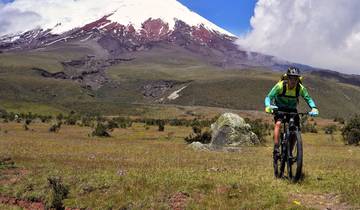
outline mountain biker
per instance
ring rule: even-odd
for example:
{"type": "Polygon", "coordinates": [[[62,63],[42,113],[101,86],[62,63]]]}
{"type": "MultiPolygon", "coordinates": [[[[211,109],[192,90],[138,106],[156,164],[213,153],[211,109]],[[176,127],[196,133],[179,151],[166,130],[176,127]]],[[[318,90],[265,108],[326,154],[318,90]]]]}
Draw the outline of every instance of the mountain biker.
{"type": "MultiPolygon", "coordinates": [[[[301,77],[299,68],[294,67],[289,67],[286,74],[283,76],[282,80],[277,83],[271,90],[265,99],[265,113],[272,113],[276,110],[286,112],[297,112],[297,106],[299,101],[297,97],[302,96],[308,105],[311,109],[309,115],[314,117],[319,115],[319,112],[316,106],[314,100],[310,96],[307,90],[301,82],[301,77]]],[[[275,113],[274,120],[275,120],[274,135],[274,156],[279,154],[279,141],[281,126],[281,116],[275,113]]],[[[300,128],[300,120],[298,115],[294,120],[296,125],[300,128]]],[[[286,118],[289,119],[289,117],[286,118]]]]}

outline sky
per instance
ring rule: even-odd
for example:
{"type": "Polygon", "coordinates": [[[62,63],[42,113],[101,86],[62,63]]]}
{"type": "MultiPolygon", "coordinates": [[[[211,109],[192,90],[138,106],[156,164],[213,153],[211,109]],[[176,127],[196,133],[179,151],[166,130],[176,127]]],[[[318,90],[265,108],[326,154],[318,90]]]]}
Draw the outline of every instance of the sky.
{"type": "MultiPolygon", "coordinates": [[[[237,43],[240,49],[268,54],[290,61],[342,72],[360,74],[360,12],[360,0],[177,0],[190,9],[217,25],[239,37],[237,43]]],[[[28,22],[35,22],[42,18],[33,6],[30,10],[4,11],[4,6],[13,0],[0,0],[0,33],[11,28],[18,29],[26,26],[23,17],[28,22]]],[[[56,3],[60,5],[71,0],[15,0],[25,2],[38,2],[51,4],[56,3]]],[[[54,10],[45,12],[50,14],[58,12],[54,10]]]]}
{"type": "Polygon", "coordinates": [[[194,0],[178,0],[183,4],[195,12],[214,23],[232,33],[239,36],[250,31],[251,28],[250,23],[250,19],[253,15],[255,6],[257,0],[194,0]]]}

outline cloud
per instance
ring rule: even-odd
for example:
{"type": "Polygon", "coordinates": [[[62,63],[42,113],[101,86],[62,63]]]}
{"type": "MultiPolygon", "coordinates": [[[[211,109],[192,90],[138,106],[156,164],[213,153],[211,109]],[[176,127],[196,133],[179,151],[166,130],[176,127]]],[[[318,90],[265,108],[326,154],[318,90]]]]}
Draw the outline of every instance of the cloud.
{"type": "MultiPolygon", "coordinates": [[[[1,5],[0,6],[0,36],[11,33],[21,32],[39,27],[46,28],[44,29],[52,28],[59,23],[61,23],[67,27],[60,27],[62,31],[86,24],[102,17],[102,15],[111,13],[115,8],[111,8],[111,4],[115,0],[103,0],[100,2],[96,0],[43,0],[39,1],[35,0],[16,0],[13,2],[1,5]]],[[[52,31],[56,33],[56,30],[52,31]]]]}
{"type": "Polygon", "coordinates": [[[287,60],[340,71],[346,73],[355,73],[360,74],[360,16],[358,12],[360,9],[360,1],[356,0],[339,0],[335,1],[323,0],[259,0],[256,5],[254,15],[251,19],[252,30],[240,38],[237,42],[241,48],[264,53],[274,55],[287,60]]]}
{"type": "MultiPolygon", "coordinates": [[[[0,12],[0,35],[4,34],[15,33],[20,31],[29,30],[38,27],[38,23],[40,22],[41,18],[38,14],[34,12],[26,11],[23,12],[17,9],[10,9],[8,10],[1,10],[0,12]],[[29,22],[32,24],[27,24],[29,22]],[[26,20],[26,22],[23,21],[26,20]]],[[[1,5],[0,8],[1,9],[1,5]]]]}

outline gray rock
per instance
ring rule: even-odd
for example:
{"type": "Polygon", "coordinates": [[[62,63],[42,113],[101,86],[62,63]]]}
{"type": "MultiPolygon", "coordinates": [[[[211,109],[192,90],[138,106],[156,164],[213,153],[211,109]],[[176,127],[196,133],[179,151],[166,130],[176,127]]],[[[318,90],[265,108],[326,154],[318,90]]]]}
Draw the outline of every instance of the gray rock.
{"type": "Polygon", "coordinates": [[[209,151],[210,149],[209,145],[200,143],[201,142],[194,142],[190,144],[187,146],[195,150],[200,151],[209,151]]]}
{"type": "Polygon", "coordinates": [[[251,131],[251,126],[245,122],[246,121],[237,114],[229,113],[225,113],[220,116],[216,122],[211,125],[212,135],[212,139],[210,145],[214,148],[230,147],[243,146],[247,146],[259,144],[260,142],[256,134],[251,131]]]}

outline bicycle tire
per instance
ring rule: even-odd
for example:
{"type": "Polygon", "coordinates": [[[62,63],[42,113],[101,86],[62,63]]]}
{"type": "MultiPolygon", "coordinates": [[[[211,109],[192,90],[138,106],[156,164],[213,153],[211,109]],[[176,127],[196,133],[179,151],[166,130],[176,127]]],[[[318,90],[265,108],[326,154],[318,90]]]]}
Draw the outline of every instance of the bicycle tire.
{"type": "Polygon", "coordinates": [[[303,151],[301,133],[297,131],[294,135],[295,140],[294,138],[295,143],[294,146],[291,152],[291,144],[289,143],[287,147],[288,152],[287,155],[288,159],[287,160],[288,178],[292,181],[296,182],[300,179],[302,175],[303,155],[303,151]],[[292,154],[292,152],[296,153],[297,154],[292,154]]]}
{"type": "Polygon", "coordinates": [[[281,149],[281,154],[280,169],[279,167],[280,173],[280,177],[284,177],[285,167],[287,160],[287,151],[288,137],[288,133],[284,133],[282,134],[281,149]]]}
{"type": "Polygon", "coordinates": [[[280,136],[280,155],[279,153],[276,157],[274,153],[273,156],[274,176],[277,178],[282,178],[284,174],[285,167],[286,161],[286,147],[283,143],[285,140],[286,136],[282,133],[280,136]]]}
{"type": "Polygon", "coordinates": [[[287,159],[287,147],[286,145],[282,145],[280,166],[279,171],[280,169],[280,176],[281,178],[284,177],[285,167],[287,159]]]}

